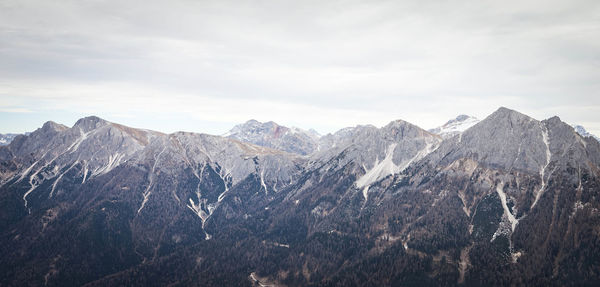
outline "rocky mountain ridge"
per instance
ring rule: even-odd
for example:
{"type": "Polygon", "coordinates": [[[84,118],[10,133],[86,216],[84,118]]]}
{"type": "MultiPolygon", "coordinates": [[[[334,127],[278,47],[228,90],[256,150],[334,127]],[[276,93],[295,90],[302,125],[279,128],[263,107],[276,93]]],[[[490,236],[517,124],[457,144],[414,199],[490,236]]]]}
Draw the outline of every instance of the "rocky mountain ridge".
{"type": "Polygon", "coordinates": [[[181,132],[169,134],[130,128],[95,117],[82,118],[71,128],[51,122],[27,136],[17,136],[9,146],[0,147],[0,251],[0,285],[101,285],[288,285],[346,286],[351,285],[513,285],[592,284],[600,280],[600,232],[600,143],[582,135],[556,117],[541,121],[502,107],[488,117],[452,137],[439,136],[399,119],[383,127],[357,126],[312,140],[312,151],[297,149],[288,152],[260,145],[289,145],[281,135],[296,135],[273,123],[250,123],[257,132],[245,140],[262,140],[258,145],[241,141],[231,134],[226,137],[181,132]]]}

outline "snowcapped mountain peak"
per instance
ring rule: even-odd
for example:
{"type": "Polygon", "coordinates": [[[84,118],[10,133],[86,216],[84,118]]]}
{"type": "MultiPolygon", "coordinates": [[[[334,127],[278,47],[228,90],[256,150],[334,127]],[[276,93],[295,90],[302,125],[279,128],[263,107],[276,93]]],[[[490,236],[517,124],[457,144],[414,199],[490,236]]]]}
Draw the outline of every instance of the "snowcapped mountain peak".
{"type": "MultiPolygon", "coordinates": [[[[455,118],[450,120],[443,125],[439,127],[429,130],[429,132],[442,136],[444,138],[448,138],[460,133],[464,132],[464,131],[478,123],[480,120],[474,117],[462,114],[455,118]]],[[[497,112],[503,112],[508,109],[504,108],[500,108],[497,112]]]]}
{"type": "Polygon", "coordinates": [[[596,140],[600,142],[600,137],[597,136],[588,132],[583,126],[579,125],[572,125],[572,126],[578,134],[584,137],[592,137],[596,139],[596,140]]]}

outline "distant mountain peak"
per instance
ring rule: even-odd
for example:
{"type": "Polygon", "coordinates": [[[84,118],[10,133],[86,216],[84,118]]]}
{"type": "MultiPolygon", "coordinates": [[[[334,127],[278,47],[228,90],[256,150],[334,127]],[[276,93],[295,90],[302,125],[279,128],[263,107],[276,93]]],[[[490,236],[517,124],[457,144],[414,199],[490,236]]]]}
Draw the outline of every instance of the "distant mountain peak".
{"type": "Polygon", "coordinates": [[[244,123],[234,126],[230,131],[223,135],[223,136],[254,144],[261,146],[277,149],[288,152],[303,155],[307,155],[315,151],[318,145],[317,141],[319,137],[318,133],[304,130],[294,127],[290,128],[285,126],[280,125],[273,121],[262,122],[252,119],[244,123]]]}
{"type": "Polygon", "coordinates": [[[41,129],[43,130],[41,131],[52,131],[57,132],[65,130],[69,128],[65,126],[52,121],[46,121],[48,122],[44,123],[41,129]]]}
{"type": "Polygon", "coordinates": [[[579,125],[572,125],[572,126],[578,134],[584,137],[590,137],[594,138],[598,141],[600,142],[600,137],[596,136],[597,135],[592,134],[586,130],[583,126],[579,125]]]}
{"type": "Polygon", "coordinates": [[[518,119],[524,118],[528,118],[532,119],[532,118],[526,115],[515,110],[504,107],[500,107],[486,118],[520,118],[518,119]]]}
{"type": "Polygon", "coordinates": [[[74,127],[76,127],[80,128],[85,132],[92,130],[105,125],[109,123],[109,122],[96,116],[89,116],[80,119],[75,123],[74,127]]]}
{"type": "MultiPolygon", "coordinates": [[[[463,132],[469,128],[481,121],[473,116],[462,114],[455,118],[448,121],[443,125],[439,127],[433,129],[427,130],[430,132],[438,135],[444,138],[448,138],[463,132]]],[[[496,112],[505,113],[511,110],[505,108],[501,108],[496,112]]]]}

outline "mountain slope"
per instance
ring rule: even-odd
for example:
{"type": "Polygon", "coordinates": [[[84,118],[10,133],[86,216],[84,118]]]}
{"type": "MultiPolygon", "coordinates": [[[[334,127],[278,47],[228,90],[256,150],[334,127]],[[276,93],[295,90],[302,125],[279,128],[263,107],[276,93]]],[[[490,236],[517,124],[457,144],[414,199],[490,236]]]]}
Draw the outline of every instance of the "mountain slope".
{"type": "Polygon", "coordinates": [[[17,137],[10,145],[0,148],[0,253],[0,285],[116,285],[221,285],[353,286],[554,285],[593,285],[600,281],[600,193],[600,143],[579,133],[556,117],[540,121],[503,107],[458,135],[445,139],[399,119],[381,128],[362,125],[319,138],[319,149],[306,157],[229,138],[182,132],[167,134],[129,128],[93,117],[83,119],[70,128],[50,122],[30,135],[17,137]]]}
{"type": "MultiPolygon", "coordinates": [[[[242,191],[252,194],[238,208],[265,203],[281,188],[291,181],[303,164],[301,159],[294,155],[225,138],[200,134],[178,133],[169,135],[126,127],[94,117],[80,119],[71,129],[51,122],[31,134],[14,141],[8,146],[0,148],[3,163],[12,163],[2,174],[3,183],[0,189],[2,239],[6,244],[2,251],[5,255],[0,263],[4,274],[16,274],[12,277],[3,276],[2,284],[11,285],[23,280],[39,284],[69,282],[85,283],[106,275],[157,259],[181,246],[196,244],[211,238],[205,223],[218,208],[230,209],[233,204],[240,200],[237,193],[242,191]],[[41,248],[47,251],[32,257],[18,255],[41,248]],[[242,186],[251,180],[256,183],[250,187],[242,186]]],[[[213,231],[220,227],[212,225],[213,231]]]]}
{"type": "MultiPolygon", "coordinates": [[[[292,282],[312,282],[317,285],[384,285],[392,283],[402,285],[470,285],[553,284],[557,282],[591,283],[600,280],[595,273],[600,266],[599,255],[585,250],[598,250],[599,233],[590,227],[598,224],[596,193],[600,192],[599,167],[600,146],[591,139],[585,139],[556,117],[540,122],[510,109],[502,108],[461,135],[445,141],[438,148],[400,173],[371,184],[366,202],[355,192],[347,192],[356,178],[351,171],[357,168],[348,162],[338,171],[313,182],[300,180],[302,193],[295,193],[272,206],[276,210],[268,217],[265,239],[290,245],[287,256],[281,259],[279,272],[300,273],[292,282]],[[585,244],[577,243],[580,238],[585,244]]],[[[269,282],[289,282],[279,273],[262,267],[257,269],[257,275],[269,282]]]]}
{"type": "Polygon", "coordinates": [[[567,282],[582,282],[576,274],[585,274],[585,280],[599,280],[589,270],[597,270],[599,259],[596,255],[581,256],[585,249],[598,249],[600,245],[588,242],[585,247],[573,243],[570,238],[597,238],[598,234],[583,227],[598,223],[596,216],[588,217],[582,209],[592,212],[599,207],[595,195],[600,189],[598,175],[600,146],[591,139],[585,139],[556,117],[540,122],[514,111],[502,108],[458,137],[444,141],[439,148],[394,181],[371,192],[382,200],[378,213],[382,219],[392,217],[402,220],[389,227],[389,220],[379,220],[371,225],[380,226],[382,232],[391,238],[398,238],[407,253],[430,254],[434,259],[442,253],[459,272],[455,274],[457,283],[481,284],[493,278],[498,285],[546,283],[560,277],[567,282]],[[574,254],[587,262],[584,266],[564,264],[565,260],[573,260],[574,254]],[[417,210],[397,209],[407,204],[417,210]],[[577,222],[574,218],[582,215],[588,219],[577,222]],[[412,204],[417,201],[422,203],[417,206],[412,204]],[[399,193],[405,196],[393,196],[399,193]]]}

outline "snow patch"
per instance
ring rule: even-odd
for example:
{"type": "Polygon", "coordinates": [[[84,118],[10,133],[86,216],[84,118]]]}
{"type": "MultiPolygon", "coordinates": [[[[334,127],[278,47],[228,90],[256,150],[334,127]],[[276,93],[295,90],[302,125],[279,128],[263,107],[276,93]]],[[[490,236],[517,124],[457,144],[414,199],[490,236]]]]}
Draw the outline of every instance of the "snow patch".
{"type": "Polygon", "coordinates": [[[87,162],[84,161],[83,179],[81,183],[82,184],[84,184],[86,180],[88,172],[88,167],[87,162]]]}
{"type": "Polygon", "coordinates": [[[284,244],[276,242],[274,242],[273,245],[278,247],[289,248],[290,248],[289,244],[284,244]]]}
{"type": "Polygon", "coordinates": [[[60,155],[57,155],[51,160],[49,162],[38,169],[30,176],[29,183],[31,187],[30,188],[23,196],[24,204],[25,208],[29,209],[28,210],[29,215],[31,212],[28,206],[27,196],[38,187],[40,183],[36,181],[36,177],[40,171],[41,171],[49,165],[53,163],[58,157],[60,155]]]}
{"type": "Polygon", "coordinates": [[[551,159],[551,154],[549,146],[549,138],[547,129],[540,123],[540,127],[542,131],[542,138],[544,143],[546,147],[546,161],[545,165],[541,167],[540,171],[540,175],[541,181],[542,181],[541,186],[537,193],[534,201],[530,209],[533,209],[537,203],[542,194],[544,193],[546,185],[545,178],[545,171],[549,164],[551,159]]]}
{"type": "Polygon", "coordinates": [[[274,286],[275,285],[270,285],[261,283],[259,279],[257,279],[257,275],[256,277],[255,272],[252,272],[250,275],[251,280],[256,283],[258,283],[259,286],[264,287],[274,286]]]}
{"type": "Polygon", "coordinates": [[[40,160],[36,161],[31,165],[24,171],[23,172],[20,177],[17,181],[18,182],[19,182],[23,179],[24,179],[25,176],[29,174],[31,170],[39,161],[40,160]]]}
{"type": "Polygon", "coordinates": [[[118,152],[114,154],[109,156],[109,160],[107,164],[106,165],[95,170],[92,174],[92,176],[95,176],[108,173],[109,172],[116,167],[121,164],[122,159],[126,156],[125,155],[118,152]]]}
{"type": "Polygon", "coordinates": [[[189,200],[189,204],[186,206],[190,209],[201,219],[202,225],[203,230],[205,234],[205,240],[209,240],[212,236],[209,234],[204,230],[205,224],[210,215],[203,211],[201,206],[202,206],[199,193],[197,193],[198,199],[198,203],[196,204],[194,200],[191,198],[189,200]]]}
{"type": "Polygon", "coordinates": [[[153,184],[154,178],[154,174],[156,166],[160,159],[160,157],[166,149],[166,145],[156,157],[150,172],[149,177],[149,183],[145,190],[143,194],[143,200],[141,205],[137,211],[138,215],[140,212],[144,207],[147,202],[149,197],[151,193],[151,188],[153,184]]]}
{"type": "Polygon", "coordinates": [[[227,184],[225,184],[225,191],[221,193],[218,197],[218,201],[216,201],[220,203],[224,198],[228,190],[227,184]]]}
{"type": "Polygon", "coordinates": [[[415,161],[420,159],[424,157],[435,150],[436,148],[437,150],[437,146],[431,143],[427,143],[426,147],[418,152],[417,154],[403,165],[400,171],[401,171],[407,168],[411,164],[415,161]]]}
{"type": "Polygon", "coordinates": [[[264,170],[265,169],[261,170],[260,175],[260,179],[261,185],[264,189],[265,190],[265,194],[269,193],[268,192],[267,187],[264,181],[264,170]]]}
{"type": "Polygon", "coordinates": [[[507,205],[506,196],[505,192],[503,190],[503,182],[501,182],[497,185],[496,190],[500,198],[502,206],[504,210],[502,220],[499,225],[490,242],[493,242],[497,236],[502,235],[506,235],[509,241],[509,251],[511,255],[512,263],[516,263],[522,253],[520,251],[514,252],[514,249],[512,239],[512,235],[515,229],[519,222],[511,212],[507,205]]]}
{"type": "Polygon", "coordinates": [[[78,162],[76,160],[65,172],[60,174],[55,181],[52,186],[52,188],[50,194],[49,193],[49,198],[53,197],[54,192],[59,181],[62,179],[63,175],[70,171],[78,162]]]}
{"type": "Polygon", "coordinates": [[[368,199],[368,195],[369,185],[368,185],[364,187],[362,193],[365,200],[365,203],[368,199]]]}
{"type": "MultiPolygon", "coordinates": [[[[445,138],[453,136],[457,134],[460,134],[473,126],[479,122],[477,118],[465,115],[459,115],[458,117],[449,121],[443,125],[439,127],[430,130],[428,131],[439,135],[445,138]]],[[[459,136],[459,143],[461,139],[459,136]]]]}
{"type": "Polygon", "coordinates": [[[512,264],[513,263],[517,263],[518,259],[522,256],[522,252],[518,251],[517,252],[511,253],[512,264]]]}
{"type": "Polygon", "coordinates": [[[92,132],[93,131],[91,131],[87,133],[83,132],[84,131],[80,128],[79,128],[81,136],[80,134],[80,136],[76,141],[71,144],[67,150],[67,151],[71,151],[70,153],[77,151],[81,143],[87,138],[88,134],[92,132]]]}
{"type": "Polygon", "coordinates": [[[28,204],[27,197],[31,192],[37,188],[38,184],[37,184],[33,182],[33,177],[37,174],[33,174],[29,182],[31,186],[29,190],[24,194],[22,198],[24,201],[24,205],[28,210],[28,213],[31,214],[31,212],[29,208],[28,208],[28,204]]]}
{"type": "Polygon", "coordinates": [[[377,158],[372,169],[368,171],[356,181],[356,185],[358,188],[362,188],[371,184],[389,175],[397,173],[403,170],[398,166],[393,163],[393,154],[396,147],[398,143],[394,143],[387,147],[385,158],[380,162],[377,158]]]}
{"type": "Polygon", "coordinates": [[[503,190],[503,184],[502,182],[497,186],[496,190],[500,198],[502,206],[504,210],[504,215],[506,215],[511,225],[511,232],[514,232],[515,228],[519,221],[520,220],[516,219],[514,215],[512,214],[507,205],[506,195],[504,191],[503,190]]]}

